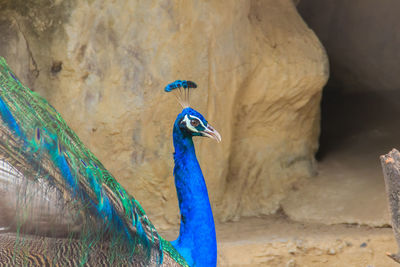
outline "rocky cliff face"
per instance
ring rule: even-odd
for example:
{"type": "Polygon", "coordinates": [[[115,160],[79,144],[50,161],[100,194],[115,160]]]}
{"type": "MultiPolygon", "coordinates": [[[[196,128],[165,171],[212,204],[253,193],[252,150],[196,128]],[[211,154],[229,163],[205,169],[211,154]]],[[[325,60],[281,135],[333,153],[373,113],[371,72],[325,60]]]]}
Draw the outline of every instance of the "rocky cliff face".
{"type": "Polygon", "coordinates": [[[223,142],[217,145],[212,141],[204,139],[196,140],[197,154],[206,178],[215,215],[220,220],[236,219],[244,215],[256,215],[274,213],[294,181],[314,174],[314,154],[318,146],[319,124],[319,104],[322,88],[328,77],[327,59],[324,50],[315,35],[303,22],[291,0],[237,1],[149,1],[107,0],[76,1],[70,0],[4,1],[0,1],[0,52],[27,85],[47,98],[88,146],[117,178],[142,204],[150,217],[159,228],[167,228],[178,223],[178,208],[172,174],[173,165],[172,124],[180,108],[174,97],[163,92],[164,85],[176,79],[195,80],[199,86],[192,95],[191,106],[200,111],[222,135],[223,142]]]}

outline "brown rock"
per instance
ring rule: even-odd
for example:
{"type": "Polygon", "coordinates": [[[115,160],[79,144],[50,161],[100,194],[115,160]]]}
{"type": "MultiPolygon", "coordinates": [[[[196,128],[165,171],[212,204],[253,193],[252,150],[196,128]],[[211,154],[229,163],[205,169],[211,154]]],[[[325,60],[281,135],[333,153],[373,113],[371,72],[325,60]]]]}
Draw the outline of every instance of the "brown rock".
{"type": "Polygon", "coordinates": [[[167,228],[178,223],[178,209],[172,174],[173,165],[172,124],[180,109],[173,96],[163,93],[164,85],[176,79],[195,80],[199,86],[192,95],[192,106],[205,115],[209,122],[222,134],[223,142],[218,145],[209,140],[197,140],[197,154],[207,182],[216,217],[222,220],[233,219],[243,215],[254,215],[274,213],[293,182],[314,173],[314,159],[319,131],[319,104],[322,87],[327,80],[328,68],[325,52],[315,35],[303,22],[291,0],[239,1],[101,1],[71,1],[43,0],[36,5],[18,1],[14,5],[11,0],[2,10],[2,20],[14,26],[0,26],[0,31],[9,33],[9,37],[3,37],[0,50],[25,83],[48,99],[89,147],[120,181],[141,203],[158,228],[167,228]]]}

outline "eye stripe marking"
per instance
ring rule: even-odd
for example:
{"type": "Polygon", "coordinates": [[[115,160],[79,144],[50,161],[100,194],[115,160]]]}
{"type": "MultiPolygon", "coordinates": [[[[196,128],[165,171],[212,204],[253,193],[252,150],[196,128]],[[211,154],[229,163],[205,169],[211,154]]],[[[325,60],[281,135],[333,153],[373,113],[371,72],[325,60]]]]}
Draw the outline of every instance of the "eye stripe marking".
{"type": "MultiPolygon", "coordinates": [[[[187,114],[186,116],[185,114],[184,121],[186,122],[186,126],[190,131],[195,132],[197,133],[198,131],[196,128],[191,125],[190,120],[187,114]]],[[[192,116],[189,115],[191,118],[192,116]]]]}
{"type": "Polygon", "coordinates": [[[201,121],[198,117],[191,115],[189,115],[190,119],[197,119],[200,123],[200,125],[204,128],[208,128],[203,124],[202,119],[201,121]]]}

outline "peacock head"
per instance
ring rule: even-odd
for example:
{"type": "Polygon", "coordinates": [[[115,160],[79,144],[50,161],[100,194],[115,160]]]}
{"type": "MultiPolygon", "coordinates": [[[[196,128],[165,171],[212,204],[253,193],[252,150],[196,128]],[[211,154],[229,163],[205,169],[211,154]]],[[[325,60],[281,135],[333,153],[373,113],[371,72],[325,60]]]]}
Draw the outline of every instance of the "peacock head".
{"type": "Polygon", "coordinates": [[[202,114],[195,110],[189,107],[189,90],[193,88],[197,88],[197,86],[194,82],[183,80],[178,80],[174,82],[169,84],[165,87],[165,91],[169,92],[173,91],[179,102],[183,108],[182,112],[178,115],[175,124],[175,128],[177,128],[181,131],[183,135],[190,136],[190,137],[197,136],[209,137],[219,142],[221,141],[221,136],[207,121],[202,114]]]}
{"type": "Polygon", "coordinates": [[[195,136],[199,136],[208,137],[213,139],[220,143],[221,137],[219,133],[209,124],[202,114],[201,114],[192,108],[188,107],[183,109],[176,119],[176,123],[181,131],[186,135],[195,136]]]}

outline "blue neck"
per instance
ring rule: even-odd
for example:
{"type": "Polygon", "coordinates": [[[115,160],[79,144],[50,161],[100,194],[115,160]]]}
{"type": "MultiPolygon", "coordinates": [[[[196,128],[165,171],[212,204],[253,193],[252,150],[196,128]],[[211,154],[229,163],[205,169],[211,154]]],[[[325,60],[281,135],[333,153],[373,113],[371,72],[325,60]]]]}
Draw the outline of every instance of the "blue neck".
{"type": "Polygon", "coordinates": [[[175,180],[181,216],[180,229],[180,234],[177,240],[172,243],[186,260],[190,266],[216,266],[217,260],[217,250],[215,228],[212,212],[209,201],[207,189],[202,172],[196,157],[192,137],[181,130],[177,122],[174,124],[173,139],[175,151],[174,156],[175,163],[174,172],[175,180]]]}

